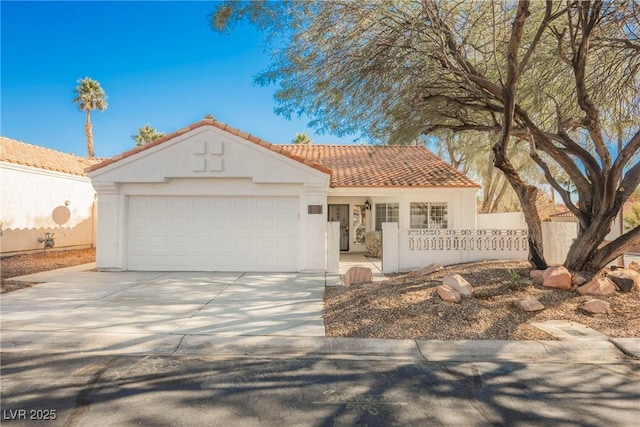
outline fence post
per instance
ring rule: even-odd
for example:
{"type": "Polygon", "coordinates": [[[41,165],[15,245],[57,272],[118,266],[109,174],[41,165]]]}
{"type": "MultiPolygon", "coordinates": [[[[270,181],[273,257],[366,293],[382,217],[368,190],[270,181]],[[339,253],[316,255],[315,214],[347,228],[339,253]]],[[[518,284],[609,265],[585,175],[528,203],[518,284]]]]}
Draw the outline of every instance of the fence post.
{"type": "Polygon", "coordinates": [[[383,273],[397,273],[399,270],[399,232],[398,223],[382,223],[382,241],[383,245],[382,252],[382,267],[383,273]]]}
{"type": "Polygon", "coordinates": [[[327,272],[332,273],[337,273],[339,270],[340,248],[339,244],[340,240],[340,222],[327,222],[327,272]]]}

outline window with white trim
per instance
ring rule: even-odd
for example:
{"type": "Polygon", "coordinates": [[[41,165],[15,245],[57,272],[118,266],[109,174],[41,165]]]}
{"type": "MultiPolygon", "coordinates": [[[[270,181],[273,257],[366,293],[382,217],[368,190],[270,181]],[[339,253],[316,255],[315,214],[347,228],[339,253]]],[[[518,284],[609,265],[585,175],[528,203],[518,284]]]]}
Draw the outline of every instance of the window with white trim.
{"type": "Polygon", "coordinates": [[[419,202],[412,202],[410,205],[410,229],[444,229],[448,228],[448,210],[447,203],[419,202]]]}
{"type": "Polygon", "coordinates": [[[375,231],[382,231],[382,223],[387,222],[399,222],[399,203],[375,203],[375,211],[376,215],[375,222],[375,231]]]}

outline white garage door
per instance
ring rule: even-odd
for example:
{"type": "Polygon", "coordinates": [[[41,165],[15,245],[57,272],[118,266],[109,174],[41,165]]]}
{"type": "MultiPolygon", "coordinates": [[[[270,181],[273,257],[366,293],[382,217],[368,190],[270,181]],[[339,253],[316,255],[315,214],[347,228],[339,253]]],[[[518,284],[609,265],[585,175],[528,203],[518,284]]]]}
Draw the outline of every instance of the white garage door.
{"type": "Polygon", "coordinates": [[[169,271],[295,271],[299,270],[298,257],[298,199],[294,197],[180,197],[130,196],[128,202],[128,226],[127,253],[129,270],[169,271]]]}

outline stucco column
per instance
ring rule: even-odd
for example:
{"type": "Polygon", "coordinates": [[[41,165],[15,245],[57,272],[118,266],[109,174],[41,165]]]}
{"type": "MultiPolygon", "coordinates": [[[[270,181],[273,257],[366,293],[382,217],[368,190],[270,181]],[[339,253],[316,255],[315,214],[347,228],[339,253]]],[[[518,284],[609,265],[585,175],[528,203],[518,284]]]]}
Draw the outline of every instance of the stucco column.
{"type": "Polygon", "coordinates": [[[98,217],[100,220],[97,226],[96,235],[96,260],[97,268],[104,270],[121,270],[125,267],[123,266],[124,252],[121,237],[124,206],[121,206],[121,197],[119,193],[117,184],[110,182],[92,182],[98,197],[98,217]]]}
{"type": "Polygon", "coordinates": [[[382,253],[382,265],[383,273],[397,273],[399,270],[399,232],[398,223],[382,223],[382,240],[383,244],[382,253]]]}
{"type": "Polygon", "coordinates": [[[305,184],[303,194],[300,198],[300,271],[309,272],[325,272],[327,267],[327,185],[305,184]],[[313,206],[312,211],[309,210],[309,206],[313,206]],[[318,212],[317,206],[321,207],[318,212]]]}

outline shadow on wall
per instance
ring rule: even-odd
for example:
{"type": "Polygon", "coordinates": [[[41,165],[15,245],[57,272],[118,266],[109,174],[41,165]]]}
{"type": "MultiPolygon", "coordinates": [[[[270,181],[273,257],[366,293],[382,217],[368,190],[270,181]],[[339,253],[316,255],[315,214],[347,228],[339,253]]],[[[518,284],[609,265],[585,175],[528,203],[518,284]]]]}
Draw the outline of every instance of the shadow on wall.
{"type": "Polygon", "coordinates": [[[54,248],[83,247],[95,247],[95,207],[91,207],[88,212],[81,214],[72,213],[67,206],[56,206],[49,217],[40,216],[28,221],[37,224],[50,224],[55,223],[56,225],[27,228],[1,228],[0,233],[0,253],[6,255],[18,252],[43,249],[43,243],[38,242],[38,238],[44,238],[47,232],[54,233],[53,237],[55,244],[54,248]]]}

